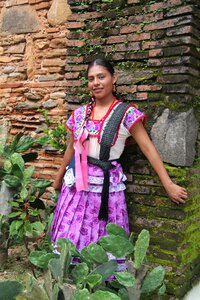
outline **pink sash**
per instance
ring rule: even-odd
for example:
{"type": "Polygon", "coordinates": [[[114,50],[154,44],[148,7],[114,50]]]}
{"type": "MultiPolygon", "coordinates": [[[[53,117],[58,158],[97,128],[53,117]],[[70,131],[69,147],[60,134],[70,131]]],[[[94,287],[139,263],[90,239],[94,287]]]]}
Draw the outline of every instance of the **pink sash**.
{"type": "Polygon", "coordinates": [[[88,144],[87,142],[88,132],[84,123],[79,134],[75,147],[75,182],[77,191],[83,191],[81,190],[87,191],[88,189],[88,173],[87,156],[87,152],[88,144]]]}

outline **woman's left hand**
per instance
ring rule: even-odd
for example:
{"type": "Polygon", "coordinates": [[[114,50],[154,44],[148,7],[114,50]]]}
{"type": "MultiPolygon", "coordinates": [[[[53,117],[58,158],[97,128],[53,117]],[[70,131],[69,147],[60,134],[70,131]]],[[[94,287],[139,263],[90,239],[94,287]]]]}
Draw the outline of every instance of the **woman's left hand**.
{"type": "Polygon", "coordinates": [[[184,204],[187,198],[187,193],[186,189],[172,182],[166,187],[165,188],[167,193],[170,198],[174,203],[179,204],[184,204]]]}

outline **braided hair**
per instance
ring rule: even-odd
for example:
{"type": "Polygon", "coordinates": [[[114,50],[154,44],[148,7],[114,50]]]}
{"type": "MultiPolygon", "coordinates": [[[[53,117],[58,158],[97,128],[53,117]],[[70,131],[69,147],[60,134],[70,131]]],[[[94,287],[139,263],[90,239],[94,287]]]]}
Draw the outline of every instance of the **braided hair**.
{"type": "MultiPolygon", "coordinates": [[[[88,76],[89,71],[93,66],[97,65],[101,66],[107,69],[108,72],[113,76],[115,72],[113,67],[109,61],[104,58],[98,58],[88,64],[87,73],[87,78],[88,76]]],[[[93,108],[95,103],[95,99],[94,97],[90,97],[87,111],[85,119],[85,121],[88,121],[92,113],[93,108]]],[[[113,90],[113,94],[116,98],[116,94],[113,90]]]]}

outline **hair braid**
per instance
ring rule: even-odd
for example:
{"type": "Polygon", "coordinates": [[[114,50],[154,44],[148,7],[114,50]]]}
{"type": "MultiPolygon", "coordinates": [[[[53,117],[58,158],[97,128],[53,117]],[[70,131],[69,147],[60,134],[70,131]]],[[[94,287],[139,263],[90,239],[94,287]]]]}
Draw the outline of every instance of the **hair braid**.
{"type": "Polygon", "coordinates": [[[85,119],[86,123],[90,117],[92,113],[93,108],[95,103],[95,100],[92,96],[89,100],[88,107],[85,119]]]}

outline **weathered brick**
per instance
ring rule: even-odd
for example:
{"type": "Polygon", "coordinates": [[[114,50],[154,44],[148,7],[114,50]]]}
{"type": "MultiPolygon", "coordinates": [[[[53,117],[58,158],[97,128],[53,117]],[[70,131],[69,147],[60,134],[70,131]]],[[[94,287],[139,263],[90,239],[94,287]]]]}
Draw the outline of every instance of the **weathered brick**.
{"type": "Polygon", "coordinates": [[[85,24],[84,22],[68,22],[67,25],[67,29],[73,29],[82,28],[86,25],[85,24]]]}
{"type": "Polygon", "coordinates": [[[120,34],[126,34],[134,32],[134,33],[141,30],[141,25],[139,24],[136,25],[126,26],[121,27],[120,30],[120,34]]]}
{"type": "Polygon", "coordinates": [[[127,39],[126,35],[123,35],[119,36],[111,36],[107,38],[106,43],[108,44],[112,44],[126,42],[127,40],[127,39]]]}

